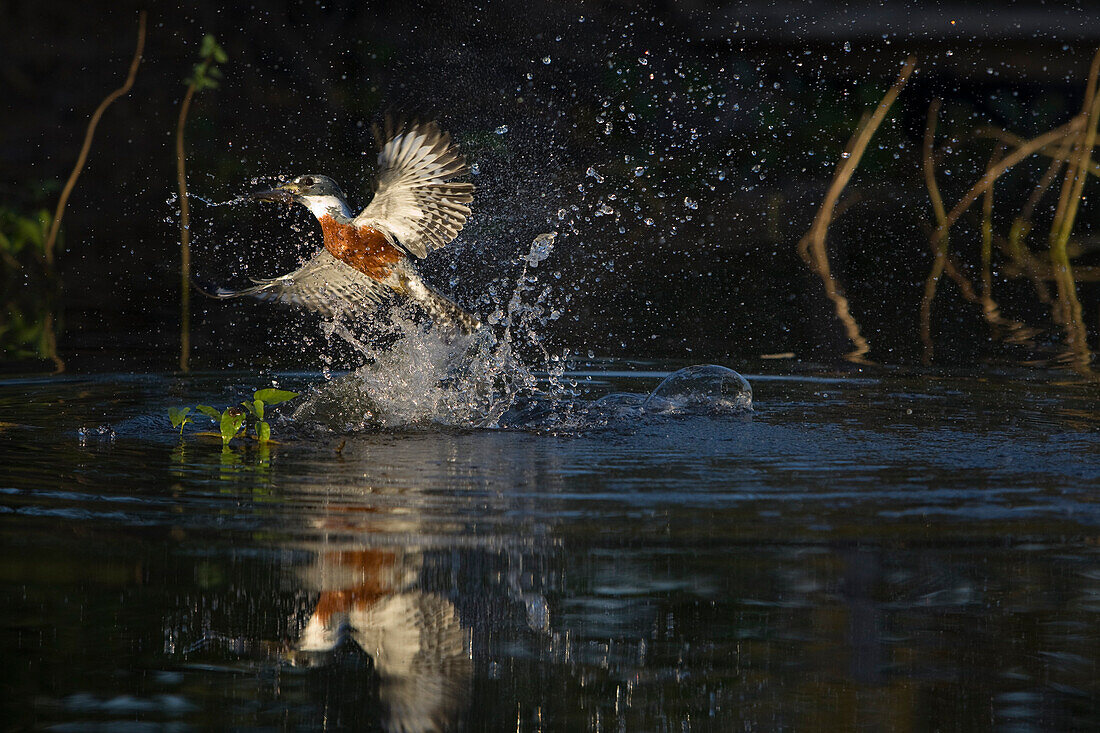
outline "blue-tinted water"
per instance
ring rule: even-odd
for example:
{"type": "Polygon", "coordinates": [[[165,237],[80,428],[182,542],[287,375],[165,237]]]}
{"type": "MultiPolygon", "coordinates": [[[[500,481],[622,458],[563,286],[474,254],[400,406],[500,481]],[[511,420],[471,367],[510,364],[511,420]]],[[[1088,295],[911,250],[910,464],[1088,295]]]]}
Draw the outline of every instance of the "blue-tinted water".
{"type": "MultiPolygon", "coordinates": [[[[647,395],[672,368],[661,364],[613,364],[577,370],[571,420],[546,420],[565,409],[514,411],[511,429],[419,426],[347,433],[275,420],[276,444],[266,452],[249,443],[223,454],[219,441],[190,435],[181,448],[164,416],[168,406],[206,402],[224,406],[273,380],[246,374],[10,379],[0,383],[0,681],[6,727],[83,730],[231,728],[616,730],[839,729],[1083,729],[1097,726],[1100,589],[1100,435],[1094,388],[1056,382],[896,375],[751,375],[755,410],[741,411],[593,409],[608,393],[647,395]]],[[[325,379],[316,374],[284,374],[278,384],[303,391],[325,379]]]]}

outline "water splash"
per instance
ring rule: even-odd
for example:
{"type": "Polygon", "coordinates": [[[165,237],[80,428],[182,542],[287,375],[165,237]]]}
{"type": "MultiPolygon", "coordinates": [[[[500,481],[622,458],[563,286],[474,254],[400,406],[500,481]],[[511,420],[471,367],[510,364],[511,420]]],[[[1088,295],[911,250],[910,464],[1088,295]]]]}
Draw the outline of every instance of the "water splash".
{"type": "Polygon", "coordinates": [[[525,264],[514,285],[509,300],[486,318],[488,325],[472,335],[456,338],[403,308],[393,308],[385,317],[384,335],[364,339],[346,319],[339,316],[324,325],[325,335],[349,343],[367,363],[316,388],[295,412],[294,419],[325,429],[344,431],[429,427],[500,428],[502,418],[520,399],[560,401],[576,396],[575,385],[563,377],[568,354],[550,353],[540,334],[548,321],[557,318],[557,311],[548,304],[550,290],[538,288],[539,280],[527,270],[549,257],[556,232],[537,236],[522,260],[525,264]]]}
{"type": "Polygon", "coordinates": [[[368,337],[354,324],[363,325],[363,315],[335,318],[322,326],[325,337],[349,344],[366,363],[315,387],[293,414],[294,422],[321,431],[352,432],[383,429],[494,428],[573,432],[657,417],[701,415],[714,416],[744,415],[752,411],[752,390],[746,379],[731,369],[714,365],[692,366],[670,375],[650,394],[615,393],[594,401],[581,399],[576,383],[565,375],[569,354],[548,349],[543,334],[547,325],[560,315],[553,302],[554,289],[542,285],[533,269],[552,255],[556,232],[538,235],[519,261],[524,264],[507,300],[485,318],[485,326],[472,335],[456,337],[400,306],[374,317],[368,337]]]}

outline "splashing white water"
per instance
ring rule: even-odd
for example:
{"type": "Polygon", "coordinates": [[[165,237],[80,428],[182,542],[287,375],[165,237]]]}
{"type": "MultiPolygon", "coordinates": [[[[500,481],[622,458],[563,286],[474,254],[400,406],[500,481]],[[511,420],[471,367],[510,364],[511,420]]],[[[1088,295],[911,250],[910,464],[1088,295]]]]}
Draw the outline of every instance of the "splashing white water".
{"type": "Polygon", "coordinates": [[[399,307],[390,312],[383,346],[360,337],[339,317],[324,324],[326,336],[342,338],[365,358],[366,364],[315,389],[294,413],[294,420],[337,431],[428,427],[432,426],[498,428],[502,417],[519,399],[534,397],[556,401],[575,396],[573,385],[563,378],[567,354],[552,354],[544,345],[539,331],[558,314],[548,303],[550,288],[538,289],[538,276],[528,274],[528,269],[550,256],[555,234],[542,234],[533,241],[508,302],[486,318],[488,324],[470,336],[456,338],[421,321],[399,307]]]}

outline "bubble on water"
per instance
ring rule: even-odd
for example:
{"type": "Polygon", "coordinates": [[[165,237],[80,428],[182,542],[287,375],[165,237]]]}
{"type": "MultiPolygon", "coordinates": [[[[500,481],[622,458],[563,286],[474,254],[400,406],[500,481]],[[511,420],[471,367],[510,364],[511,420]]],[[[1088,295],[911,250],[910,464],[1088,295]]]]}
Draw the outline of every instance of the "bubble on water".
{"type": "Polygon", "coordinates": [[[499,125],[495,130],[496,135],[503,135],[508,133],[509,129],[507,125],[499,125]]]}
{"type": "Polygon", "coordinates": [[[645,400],[642,407],[648,413],[720,413],[752,411],[752,390],[748,381],[734,370],[716,365],[695,365],[680,370],[668,376],[645,400]]]}

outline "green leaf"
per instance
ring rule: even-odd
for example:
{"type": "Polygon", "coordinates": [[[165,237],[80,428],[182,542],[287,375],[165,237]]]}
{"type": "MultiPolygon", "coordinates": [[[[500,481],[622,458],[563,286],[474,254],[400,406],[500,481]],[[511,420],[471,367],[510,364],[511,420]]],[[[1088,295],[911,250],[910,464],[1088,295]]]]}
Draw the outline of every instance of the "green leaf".
{"type": "Polygon", "coordinates": [[[253,402],[255,411],[254,413],[259,421],[264,419],[264,402],[258,399],[253,402]]]}
{"type": "Polygon", "coordinates": [[[258,438],[261,443],[265,443],[270,440],[271,431],[270,426],[267,422],[260,421],[257,426],[258,432],[258,438]]]}
{"type": "Polygon", "coordinates": [[[266,405],[276,405],[299,396],[299,394],[293,392],[271,388],[257,390],[254,395],[255,399],[263,401],[266,405]]]}
{"type": "Polygon", "coordinates": [[[211,56],[215,56],[221,49],[214,36],[210,34],[206,34],[202,40],[200,48],[200,56],[204,58],[211,56]]]}
{"type": "Polygon", "coordinates": [[[192,408],[188,407],[180,408],[171,407],[168,411],[170,420],[174,428],[179,428],[188,420],[187,416],[192,408]]]}
{"type": "Polygon", "coordinates": [[[216,422],[221,421],[222,413],[212,407],[205,405],[197,405],[196,409],[216,422]]]}
{"type": "Polygon", "coordinates": [[[241,403],[248,411],[251,415],[259,417],[254,406],[254,403],[247,401],[241,403]]]}
{"type": "Polygon", "coordinates": [[[246,416],[243,411],[235,411],[231,409],[226,410],[221,416],[220,421],[220,430],[223,442],[223,446],[227,446],[232,439],[236,436],[244,422],[246,416]]]}

